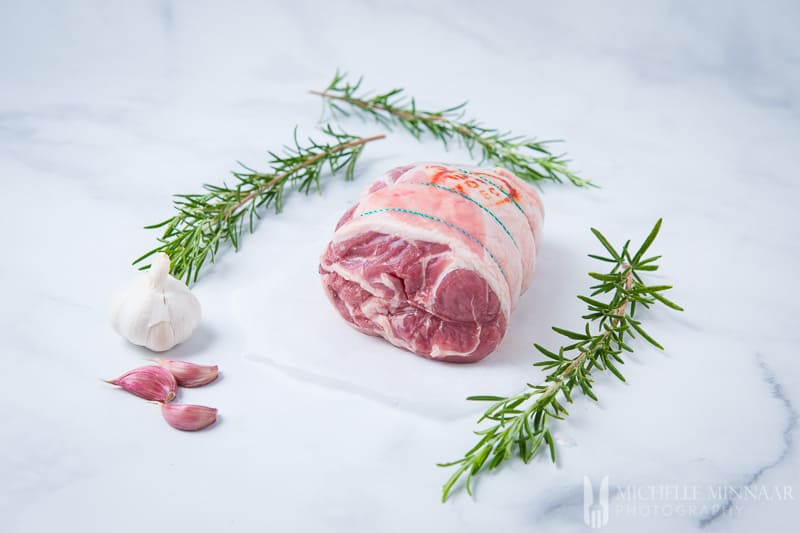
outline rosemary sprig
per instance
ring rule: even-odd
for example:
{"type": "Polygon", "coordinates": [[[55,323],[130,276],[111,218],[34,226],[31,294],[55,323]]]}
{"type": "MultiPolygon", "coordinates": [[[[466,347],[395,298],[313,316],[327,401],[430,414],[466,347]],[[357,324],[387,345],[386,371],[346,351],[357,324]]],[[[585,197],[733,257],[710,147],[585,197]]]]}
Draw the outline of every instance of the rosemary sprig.
{"type": "Polygon", "coordinates": [[[516,136],[508,132],[486,127],[476,120],[464,118],[467,102],[439,111],[418,110],[415,98],[406,96],[403,89],[398,88],[375,95],[370,92],[360,92],[363,77],[351,84],[346,75],[337,72],[330,84],[322,91],[310,91],[315,95],[325,98],[332,111],[345,116],[349,115],[343,104],[389,128],[396,124],[407,130],[418,140],[425,131],[447,146],[451,140],[461,141],[471,155],[478,154],[481,162],[487,161],[510,170],[521,178],[533,183],[544,181],[562,182],[566,180],[579,187],[594,185],[590,181],[580,178],[567,167],[569,161],[561,154],[553,154],[547,146],[555,141],[541,141],[523,136],[516,136]]]}
{"type": "MultiPolygon", "coordinates": [[[[144,227],[148,229],[164,229],[158,240],[160,244],[134,261],[134,265],[142,263],[155,252],[165,252],[170,257],[172,274],[189,282],[195,281],[207,258],[213,263],[221,244],[228,243],[238,252],[243,227],[246,222],[250,232],[254,231],[260,210],[273,204],[277,213],[282,209],[286,185],[307,194],[314,188],[319,191],[320,180],[327,166],[332,175],[344,169],[345,180],[352,179],[356,163],[366,144],[385,137],[381,135],[363,138],[337,131],[328,124],[321,132],[326,136],[322,142],[309,138],[306,143],[300,143],[295,130],[293,146],[286,146],[281,153],[270,152],[269,171],[259,172],[239,163],[245,171],[233,171],[235,183],[218,185],[204,184],[204,193],[175,195],[174,206],[177,213],[162,222],[144,227]]],[[[139,267],[145,270],[150,264],[139,267]]]]}
{"type": "Polygon", "coordinates": [[[664,348],[644,330],[640,321],[634,318],[637,306],[648,308],[657,303],[679,311],[683,309],[662,294],[672,286],[664,285],[647,285],[640,275],[659,269],[656,262],[661,256],[644,257],[662,227],[660,218],[638,250],[631,255],[628,240],[619,251],[596,229],[591,230],[606,250],[608,256],[589,254],[592,258],[613,264],[606,274],[592,272],[588,275],[597,282],[589,296],[577,296],[588,306],[588,312],[582,318],[586,321],[583,330],[576,331],[553,327],[555,331],[570,341],[553,352],[538,344],[533,345],[546,359],[533,364],[550,372],[542,384],[527,384],[525,392],[512,396],[472,396],[467,400],[492,402],[477,422],[487,421],[492,424],[474,432],[480,439],[462,458],[439,466],[457,468],[443,486],[442,501],[446,501],[459,479],[466,476],[465,488],[471,496],[470,480],[479,472],[496,468],[516,452],[524,462],[528,462],[544,444],[549,448],[551,460],[556,461],[556,450],[549,424],[551,419],[561,420],[569,414],[563,404],[573,402],[572,396],[577,388],[594,401],[598,400],[592,389],[594,380],[591,375],[593,370],[607,370],[621,380],[626,381],[617,365],[623,365],[622,352],[634,352],[628,340],[637,334],[660,350],[664,348]],[[610,298],[605,302],[598,300],[596,296],[609,294],[610,298]]]}

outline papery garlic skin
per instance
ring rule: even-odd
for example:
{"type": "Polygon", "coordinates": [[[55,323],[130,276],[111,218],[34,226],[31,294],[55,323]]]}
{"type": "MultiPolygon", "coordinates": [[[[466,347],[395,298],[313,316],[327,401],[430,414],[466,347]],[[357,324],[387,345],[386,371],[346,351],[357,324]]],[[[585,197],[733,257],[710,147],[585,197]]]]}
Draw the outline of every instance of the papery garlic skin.
{"type": "Polygon", "coordinates": [[[182,404],[164,403],[161,407],[163,416],[167,423],[174,428],[184,431],[195,431],[206,428],[216,422],[217,409],[198,405],[182,404]]]}
{"type": "Polygon", "coordinates": [[[218,377],[218,365],[203,365],[182,361],[164,358],[156,358],[156,362],[171,373],[176,378],[177,382],[180,386],[189,388],[202,386],[212,382],[218,377]]]}
{"type": "Polygon", "coordinates": [[[113,305],[111,321],[115,331],[134,344],[146,347],[157,352],[165,351],[188,339],[200,321],[201,311],[199,302],[184,283],[169,274],[170,260],[166,253],[158,253],[154,255],[150,270],[117,296],[113,305]]]}
{"type": "Polygon", "coordinates": [[[131,370],[112,380],[107,380],[106,382],[119,387],[141,398],[152,401],[168,402],[175,398],[177,391],[177,382],[174,376],[167,370],[159,366],[151,365],[131,370]]]}

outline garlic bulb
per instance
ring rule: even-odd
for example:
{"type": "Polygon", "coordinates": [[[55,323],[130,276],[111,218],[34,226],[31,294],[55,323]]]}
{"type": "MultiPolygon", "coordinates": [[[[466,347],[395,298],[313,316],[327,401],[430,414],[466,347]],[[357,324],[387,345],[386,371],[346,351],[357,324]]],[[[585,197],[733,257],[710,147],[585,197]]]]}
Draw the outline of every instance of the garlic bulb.
{"type": "Polygon", "coordinates": [[[113,306],[111,321],[115,331],[134,344],[144,346],[156,352],[164,351],[188,339],[199,322],[201,315],[199,302],[184,283],[168,274],[170,265],[169,257],[164,253],[156,253],[148,272],[119,294],[113,306]]]}

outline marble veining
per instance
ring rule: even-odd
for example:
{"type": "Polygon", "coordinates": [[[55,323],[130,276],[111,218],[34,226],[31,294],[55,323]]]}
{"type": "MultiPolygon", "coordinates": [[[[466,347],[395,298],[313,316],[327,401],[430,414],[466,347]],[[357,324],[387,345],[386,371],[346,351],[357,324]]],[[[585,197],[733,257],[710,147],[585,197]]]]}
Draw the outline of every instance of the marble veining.
{"type": "MultiPolygon", "coordinates": [[[[4,230],[0,270],[3,385],[0,389],[0,532],[133,531],[579,531],[584,525],[585,478],[597,496],[601,478],[609,476],[608,531],[794,531],[800,493],[797,441],[800,384],[795,276],[800,248],[796,201],[800,194],[800,10],[796,2],[489,2],[252,2],[102,2],[0,1],[0,221],[4,230]],[[154,244],[156,234],[141,227],[169,216],[171,195],[225,180],[238,161],[260,169],[269,150],[287,143],[296,124],[303,136],[329,118],[308,90],[321,88],[338,68],[364,75],[370,88],[404,87],[433,109],[469,100],[469,113],[492,126],[563,142],[578,171],[602,187],[589,190],[547,184],[542,189],[546,218],[536,277],[512,317],[499,351],[477,365],[453,367],[417,358],[348,329],[326,302],[316,273],[318,258],[338,219],[370,181],[388,168],[417,160],[472,163],[464,149],[417,142],[400,131],[367,146],[353,182],[325,178],[321,195],[289,195],[282,215],[266,214],[238,254],[225,250],[193,289],[203,305],[203,322],[193,337],[170,356],[220,365],[222,379],[207,388],[183,391],[181,401],[219,407],[222,422],[201,434],[176,433],[163,422],[157,409],[100,382],[146,361],[152,354],[118,338],[108,324],[109,296],[135,273],[129,262],[154,244]],[[576,327],[593,262],[585,254],[598,251],[588,227],[598,227],[615,242],[640,239],[660,215],[665,223],[654,250],[664,255],[655,283],[675,283],[673,297],[687,309],[683,314],[656,312],[646,318],[664,353],[639,344],[624,367],[627,383],[599,374],[596,387],[599,403],[577,400],[567,421],[556,426],[560,456],[555,466],[543,455],[477,479],[475,499],[461,492],[443,506],[438,493],[448,473],[434,464],[455,458],[473,444],[472,426],[480,407],[463,400],[469,394],[507,394],[542,378],[532,342],[555,347],[559,341],[549,326],[576,327]],[[740,497],[747,490],[772,497],[740,497]]],[[[352,118],[341,125],[355,134],[374,135],[381,128],[352,118]]]]}
{"type": "MultiPolygon", "coordinates": [[[[794,434],[798,425],[798,414],[794,406],[785,393],[783,387],[774,373],[766,364],[761,354],[756,354],[756,362],[763,375],[764,380],[767,384],[773,397],[782,405],[785,413],[785,426],[782,434],[783,446],[777,457],[748,474],[743,482],[738,486],[738,490],[753,486],[762,478],[767,471],[778,466],[795,452],[794,445],[794,434]]],[[[733,507],[735,503],[731,498],[726,498],[718,509],[700,518],[699,523],[700,527],[705,527],[721,517],[733,507]]]]}

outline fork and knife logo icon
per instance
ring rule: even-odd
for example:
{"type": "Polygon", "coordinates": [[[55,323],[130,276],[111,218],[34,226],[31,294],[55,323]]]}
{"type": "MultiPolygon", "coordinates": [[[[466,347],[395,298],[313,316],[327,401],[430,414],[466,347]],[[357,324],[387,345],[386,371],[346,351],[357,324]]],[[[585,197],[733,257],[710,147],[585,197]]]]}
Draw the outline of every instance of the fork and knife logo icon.
{"type": "Polygon", "coordinates": [[[584,514],[584,523],[591,528],[595,529],[603,527],[608,523],[609,515],[608,475],[602,478],[596,499],[591,479],[585,475],[583,479],[584,493],[584,500],[583,504],[584,514]]]}

